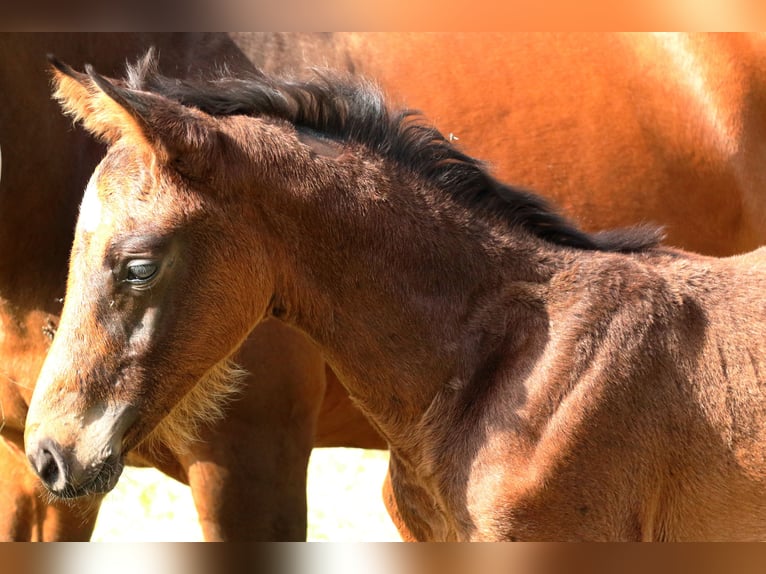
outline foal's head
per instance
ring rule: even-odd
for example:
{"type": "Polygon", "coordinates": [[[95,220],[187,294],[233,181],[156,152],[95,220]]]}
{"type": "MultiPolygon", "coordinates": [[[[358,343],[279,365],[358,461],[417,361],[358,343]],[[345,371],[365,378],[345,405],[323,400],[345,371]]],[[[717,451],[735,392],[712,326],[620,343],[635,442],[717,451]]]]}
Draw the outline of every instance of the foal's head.
{"type": "Polygon", "coordinates": [[[242,233],[244,216],[240,209],[226,209],[229,199],[240,190],[231,166],[239,166],[236,118],[217,118],[155,94],[107,80],[89,70],[89,75],[78,73],[59,62],[53,62],[56,96],[66,110],[109,145],[108,153],[92,175],[82,202],[71,255],[66,298],[58,331],[38,380],[27,420],[26,447],[31,463],[52,493],[65,497],[110,490],[119,478],[124,453],[150,435],[180,449],[190,438],[196,424],[219,415],[224,399],[236,386],[237,374],[226,359],[264,314],[270,302],[272,273],[263,242],[256,243],[242,233]]]}

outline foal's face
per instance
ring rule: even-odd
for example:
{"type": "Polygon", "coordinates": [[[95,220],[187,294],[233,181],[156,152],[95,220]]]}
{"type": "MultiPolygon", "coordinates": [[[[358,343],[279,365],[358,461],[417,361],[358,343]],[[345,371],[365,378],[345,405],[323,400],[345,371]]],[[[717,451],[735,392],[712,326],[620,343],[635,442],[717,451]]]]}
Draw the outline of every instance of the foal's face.
{"type": "Polygon", "coordinates": [[[124,453],[142,440],[168,416],[184,395],[232,352],[265,310],[268,300],[266,283],[250,271],[253,267],[241,263],[245,255],[251,261],[257,249],[245,239],[233,241],[239,227],[238,211],[226,212],[216,207],[215,192],[202,185],[194,185],[158,160],[151,149],[118,143],[112,147],[93,175],[84,196],[72,251],[66,297],[59,328],[37,383],[27,421],[26,441],[28,458],[52,493],[66,497],[112,489],[119,476],[124,453]]]}

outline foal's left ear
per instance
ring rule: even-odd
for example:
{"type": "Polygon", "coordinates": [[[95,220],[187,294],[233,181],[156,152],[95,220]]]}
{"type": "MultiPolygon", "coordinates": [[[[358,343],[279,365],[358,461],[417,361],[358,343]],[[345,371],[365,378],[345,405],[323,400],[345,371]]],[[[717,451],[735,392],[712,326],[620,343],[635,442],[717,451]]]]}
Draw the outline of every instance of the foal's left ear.
{"type": "Polygon", "coordinates": [[[198,177],[213,156],[218,138],[213,119],[200,111],[153,93],[130,89],[100,75],[89,65],[85,66],[87,74],[77,72],[70,67],[49,56],[53,69],[55,89],[54,96],[61,104],[64,110],[82,124],[91,133],[109,145],[121,139],[129,139],[137,143],[151,146],[159,159],[189,177],[198,177]]]}

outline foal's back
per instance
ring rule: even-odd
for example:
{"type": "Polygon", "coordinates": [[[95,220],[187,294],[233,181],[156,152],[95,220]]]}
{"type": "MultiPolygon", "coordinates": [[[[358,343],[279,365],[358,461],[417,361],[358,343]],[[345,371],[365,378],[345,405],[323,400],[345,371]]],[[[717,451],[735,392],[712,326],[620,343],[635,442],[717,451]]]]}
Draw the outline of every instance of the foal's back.
{"type": "Polygon", "coordinates": [[[494,517],[477,528],[506,538],[531,539],[755,540],[766,537],[766,387],[763,382],[766,371],[766,301],[759,297],[766,287],[766,248],[746,255],[721,260],[669,251],[656,251],[641,255],[586,254],[551,283],[543,315],[527,324],[535,333],[535,365],[509,364],[498,378],[500,391],[488,395],[479,428],[488,429],[474,457],[466,500],[473,501],[472,515],[494,517]],[[489,489],[496,470],[509,465],[520,470],[489,489]],[[505,524],[506,532],[496,532],[494,524],[505,524]],[[550,508],[563,509],[553,521],[550,508]]]}

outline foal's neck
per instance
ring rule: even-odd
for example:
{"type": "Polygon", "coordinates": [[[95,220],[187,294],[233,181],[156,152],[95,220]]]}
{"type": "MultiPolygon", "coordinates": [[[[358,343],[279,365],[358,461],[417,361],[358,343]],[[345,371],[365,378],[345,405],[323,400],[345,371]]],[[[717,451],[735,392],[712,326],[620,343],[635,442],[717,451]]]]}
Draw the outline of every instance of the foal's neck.
{"type": "Polygon", "coordinates": [[[540,242],[522,234],[510,240],[507,227],[491,218],[476,216],[405,175],[384,175],[374,172],[323,178],[330,186],[281,195],[273,210],[264,215],[278,244],[277,287],[272,312],[310,335],[316,341],[350,393],[378,425],[391,444],[422,417],[442,388],[470,380],[487,354],[503,339],[506,330],[509,289],[537,291],[552,273],[541,262],[540,242]]]}

